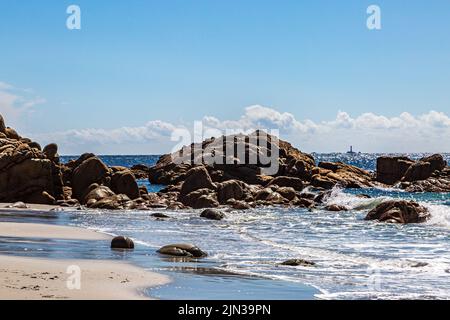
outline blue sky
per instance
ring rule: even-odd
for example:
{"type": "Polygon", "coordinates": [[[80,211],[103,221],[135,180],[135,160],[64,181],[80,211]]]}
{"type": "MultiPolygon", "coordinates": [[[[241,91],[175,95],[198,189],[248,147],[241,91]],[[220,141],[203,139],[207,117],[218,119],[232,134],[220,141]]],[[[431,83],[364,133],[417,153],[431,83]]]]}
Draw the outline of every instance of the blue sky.
{"type": "MultiPolygon", "coordinates": [[[[176,126],[189,124],[208,115],[221,120],[238,120],[245,115],[247,106],[258,105],[291,115],[299,122],[310,120],[316,124],[335,121],[340,110],[355,119],[369,112],[391,120],[405,112],[419,119],[433,110],[443,115],[436,136],[422,137],[423,145],[412,151],[434,151],[450,151],[450,145],[427,142],[449,132],[450,94],[450,2],[445,0],[421,1],[370,1],[358,0],[338,1],[192,0],[68,1],[32,0],[26,1],[0,0],[0,41],[1,45],[0,78],[6,96],[1,109],[9,124],[34,137],[59,141],[67,130],[100,129],[106,134],[120,128],[143,128],[150,121],[159,121],[176,126]],[[80,5],[82,13],[82,30],[71,31],[66,28],[66,8],[71,4],[80,5]],[[371,31],[366,28],[366,8],[372,4],[380,5],[382,15],[382,30],[371,31]],[[12,108],[6,100],[12,96],[17,97],[12,108]],[[21,109],[19,105],[28,103],[29,107],[21,109]]],[[[167,145],[152,135],[139,142],[123,140],[115,146],[106,142],[80,141],[80,147],[92,148],[94,152],[118,153],[122,152],[149,153],[166,151],[167,145]]],[[[329,151],[347,148],[347,137],[344,133],[342,141],[321,142],[312,140],[307,143],[309,151],[329,151]]],[[[390,141],[376,145],[361,140],[361,149],[369,151],[393,151],[397,147],[390,141]]],[[[399,148],[416,146],[398,140],[399,148]]],[[[81,139],[86,136],[72,132],[71,139],[81,139]]],[[[69,153],[81,151],[67,147],[65,151],[69,153]]],[[[298,136],[296,132],[289,131],[286,135],[298,136]]],[[[382,135],[370,138],[379,141],[382,135]]]]}

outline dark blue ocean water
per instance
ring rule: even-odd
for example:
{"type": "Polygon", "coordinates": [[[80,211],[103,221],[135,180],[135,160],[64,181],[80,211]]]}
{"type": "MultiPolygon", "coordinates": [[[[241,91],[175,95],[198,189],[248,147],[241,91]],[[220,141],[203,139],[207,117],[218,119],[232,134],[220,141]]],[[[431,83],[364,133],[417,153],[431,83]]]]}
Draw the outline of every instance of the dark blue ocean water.
{"type": "MultiPolygon", "coordinates": [[[[104,211],[78,211],[56,214],[46,220],[52,223],[65,224],[90,228],[112,234],[131,236],[139,244],[135,252],[124,255],[118,255],[107,250],[86,250],[84,244],[78,244],[72,252],[83,256],[90,255],[96,258],[112,258],[129,260],[153,271],[169,273],[175,281],[169,285],[149,291],[151,295],[164,299],[190,298],[195,299],[246,299],[250,298],[285,299],[313,298],[330,299],[450,299],[450,194],[421,193],[414,194],[392,189],[340,190],[336,188],[327,203],[344,205],[352,209],[346,212],[329,212],[317,209],[312,211],[298,208],[262,208],[246,211],[227,211],[225,220],[213,221],[201,219],[199,210],[168,211],[169,219],[159,220],[152,217],[151,212],[133,211],[120,212],[104,211]],[[385,200],[398,198],[415,200],[430,209],[432,217],[426,224],[396,225],[364,221],[364,217],[370,209],[385,200]],[[158,255],[155,250],[164,245],[181,242],[194,243],[209,253],[209,257],[200,261],[183,262],[167,259],[158,255]],[[299,258],[315,261],[316,267],[284,267],[277,264],[290,258],[299,258]],[[357,194],[362,192],[371,195],[370,199],[358,198],[357,194]]],[[[373,170],[378,155],[362,154],[320,154],[315,156],[318,161],[341,161],[359,166],[364,169],[373,170]]],[[[129,166],[140,163],[151,165],[157,160],[157,156],[102,156],[103,161],[109,165],[129,166]]],[[[55,251],[67,245],[55,243],[55,251]]],[[[423,154],[410,154],[411,158],[421,158],[423,154]]],[[[8,245],[0,245],[0,250],[11,247],[11,240],[8,245]]]]}

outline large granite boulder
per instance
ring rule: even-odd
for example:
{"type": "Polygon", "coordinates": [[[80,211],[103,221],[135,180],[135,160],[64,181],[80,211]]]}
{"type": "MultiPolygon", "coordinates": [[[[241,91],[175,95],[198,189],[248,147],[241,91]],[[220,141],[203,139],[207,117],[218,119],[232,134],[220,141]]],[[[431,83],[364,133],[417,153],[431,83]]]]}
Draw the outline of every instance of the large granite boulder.
{"type": "Polygon", "coordinates": [[[268,186],[276,185],[280,187],[290,187],[296,190],[296,191],[300,191],[303,190],[303,186],[304,186],[303,182],[300,178],[294,177],[282,176],[278,176],[280,177],[276,177],[269,182],[268,186]]]}
{"type": "Polygon", "coordinates": [[[139,187],[133,174],[130,170],[122,170],[124,171],[119,171],[115,173],[111,177],[111,189],[117,194],[123,194],[127,195],[131,199],[135,199],[140,196],[140,192],[139,187]]]}
{"type": "Polygon", "coordinates": [[[107,181],[107,178],[110,172],[109,168],[98,158],[94,156],[88,158],[82,162],[73,170],[72,177],[72,188],[73,196],[80,201],[82,201],[86,193],[87,189],[90,185],[94,183],[103,184],[107,181]]]}
{"type": "Polygon", "coordinates": [[[422,158],[417,161],[411,160],[405,157],[381,157],[377,159],[377,181],[391,185],[399,182],[399,186],[409,192],[450,192],[450,169],[447,164],[442,155],[435,154],[430,156],[422,158]]]}
{"type": "Polygon", "coordinates": [[[191,169],[187,172],[186,177],[181,187],[181,195],[186,195],[190,193],[199,189],[210,189],[215,190],[216,188],[211,179],[205,167],[200,166],[191,169]]]}
{"type": "Polygon", "coordinates": [[[368,220],[377,220],[381,222],[396,223],[404,224],[413,223],[421,223],[426,221],[430,216],[428,209],[424,207],[413,201],[397,200],[390,200],[382,203],[368,213],[365,219],[368,220]]]}

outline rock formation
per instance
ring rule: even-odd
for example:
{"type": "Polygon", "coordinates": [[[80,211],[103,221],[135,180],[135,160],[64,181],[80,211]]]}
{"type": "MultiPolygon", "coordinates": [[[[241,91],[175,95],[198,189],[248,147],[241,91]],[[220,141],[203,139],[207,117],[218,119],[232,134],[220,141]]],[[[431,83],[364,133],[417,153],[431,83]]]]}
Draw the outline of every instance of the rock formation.
{"type": "Polygon", "coordinates": [[[426,221],[430,216],[428,209],[424,207],[413,201],[397,200],[393,200],[391,201],[387,201],[382,203],[368,213],[365,219],[368,220],[377,220],[381,222],[396,223],[404,224],[413,223],[421,223],[426,221]]]}
{"type": "Polygon", "coordinates": [[[409,192],[450,192],[450,167],[447,166],[447,162],[443,159],[442,155],[436,154],[414,161],[406,157],[381,157],[377,159],[377,171],[376,178],[379,182],[390,185],[398,183],[401,188],[409,192]]]}

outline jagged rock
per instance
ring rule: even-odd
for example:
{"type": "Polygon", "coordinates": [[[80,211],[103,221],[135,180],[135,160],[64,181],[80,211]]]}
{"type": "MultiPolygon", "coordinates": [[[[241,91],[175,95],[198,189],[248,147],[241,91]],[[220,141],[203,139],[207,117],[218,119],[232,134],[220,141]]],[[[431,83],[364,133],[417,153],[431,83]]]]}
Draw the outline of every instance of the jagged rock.
{"type": "Polygon", "coordinates": [[[377,158],[377,162],[376,177],[377,181],[385,184],[392,185],[401,180],[409,168],[414,162],[414,161],[406,157],[389,157],[386,156],[377,158]]]}
{"type": "Polygon", "coordinates": [[[82,162],[73,170],[72,181],[72,186],[73,196],[79,200],[83,200],[86,190],[90,185],[94,183],[103,184],[105,180],[109,173],[108,167],[98,158],[94,156],[88,158],[82,162]]]}
{"type": "Polygon", "coordinates": [[[181,243],[183,244],[177,244],[167,245],[159,249],[157,252],[161,254],[176,256],[189,257],[201,258],[207,256],[207,253],[203,251],[199,248],[196,246],[192,244],[187,244],[181,243]]]}
{"type": "Polygon", "coordinates": [[[212,209],[206,209],[200,214],[200,218],[201,217],[212,220],[220,220],[224,219],[225,216],[221,211],[212,209]]]}
{"type": "Polygon", "coordinates": [[[290,187],[296,190],[296,191],[300,191],[303,190],[303,182],[300,178],[283,176],[279,176],[270,181],[270,183],[266,186],[278,185],[276,186],[283,187],[290,187]]]}
{"type": "Polygon", "coordinates": [[[187,195],[190,193],[199,189],[210,189],[215,190],[216,188],[211,179],[209,175],[207,170],[202,166],[191,169],[187,172],[186,177],[181,187],[181,195],[187,195]]]}
{"type": "Polygon", "coordinates": [[[118,236],[114,238],[113,238],[111,242],[111,248],[114,249],[134,249],[134,244],[133,240],[127,237],[122,236],[118,236]]]}
{"type": "Polygon", "coordinates": [[[428,209],[424,207],[413,201],[397,200],[390,200],[382,203],[375,208],[369,212],[365,219],[368,220],[377,220],[381,222],[396,223],[404,224],[411,223],[421,223],[426,221],[430,216],[428,209]]]}
{"type": "Polygon", "coordinates": [[[230,180],[222,183],[218,184],[217,193],[217,197],[220,204],[224,204],[230,199],[241,200],[244,196],[244,192],[245,184],[242,182],[234,180],[230,180]]]}
{"type": "Polygon", "coordinates": [[[140,195],[139,187],[134,176],[131,171],[127,170],[123,171],[119,171],[113,174],[111,178],[111,189],[117,194],[125,194],[131,199],[137,199],[140,195]]]}
{"type": "Polygon", "coordinates": [[[292,259],[285,261],[279,264],[281,265],[288,266],[307,266],[305,267],[313,266],[316,264],[313,262],[302,259],[292,259]]]}

